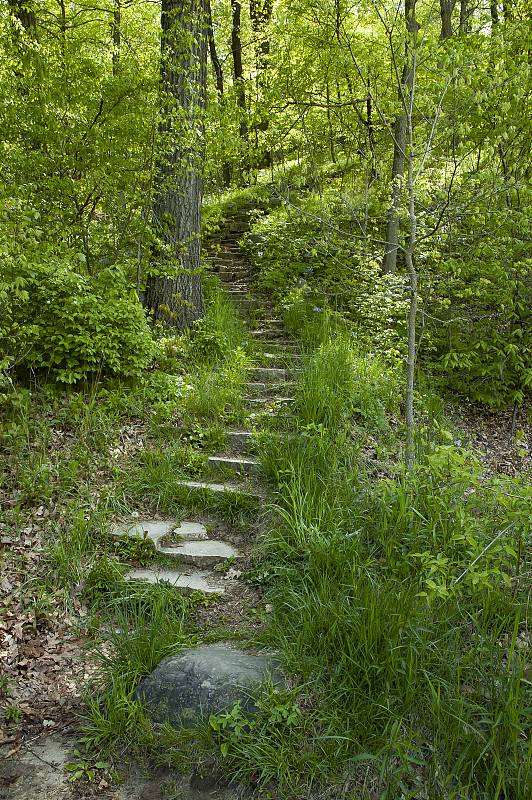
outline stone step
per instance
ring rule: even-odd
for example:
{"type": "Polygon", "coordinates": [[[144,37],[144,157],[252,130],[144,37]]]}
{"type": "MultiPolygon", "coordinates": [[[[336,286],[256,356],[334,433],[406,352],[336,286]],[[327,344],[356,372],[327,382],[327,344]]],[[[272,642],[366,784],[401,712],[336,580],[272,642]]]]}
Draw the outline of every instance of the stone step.
{"type": "Polygon", "coordinates": [[[291,354],[293,353],[300,358],[301,356],[298,350],[298,346],[295,342],[291,341],[281,341],[279,339],[269,342],[264,342],[264,346],[268,348],[268,350],[272,355],[281,352],[286,351],[291,354]]]}
{"type": "Polygon", "coordinates": [[[245,280],[251,278],[251,274],[244,272],[237,272],[237,271],[224,268],[223,270],[218,270],[218,276],[222,282],[226,283],[241,284],[246,286],[247,289],[248,284],[245,280]]]}
{"type": "Polygon", "coordinates": [[[231,297],[231,301],[241,309],[252,309],[258,307],[258,302],[250,298],[244,298],[240,299],[231,297]]]}
{"type": "Polygon", "coordinates": [[[273,329],[264,329],[262,328],[251,331],[251,335],[253,338],[266,343],[270,342],[275,343],[281,342],[282,343],[290,342],[285,331],[280,329],[279,330],[273,329]]]}
{"type": "Polygon", "coordinates": [[[248,406],[255,407],[263,407],[274,404],[281,405],[290,405],[294,403],[295,399],[294,397],[280,396],[273,397],[270,396],[266,397],[250,397],[244,398],[248,406]]]}
{"type": "Polygon", "coordinates": [[[212,267],[221,277],[225,271],[229,271],[236,276],[244,276],[249,279],[253,272],[251,267],[248,263],[240,262],[226,257],[217,264],[212,267]]]}
{"type": "Polygon", "coordinates": [[[208,538],[207,530],[203,524],[194,522],[179,522],[171,519],[162,521],[157,520],[137,521],[133,523],[127,523],[115,526],[111,534],[116,536],[125,535],[133,537],[146,538],[150,539],[153,543],[156,549],[160,540],[169,534],[174,533],[189,541],[204,540],[208,538]]]}
{"type": "Polygon", "coordinates": [[[228,443],[230,448],[238,452],[245,453],[251,449],[253,441],[253,434],[248,431],[228,431],[227,434],[228,443]]]}
{"type": "Polygon", "coordinates": [[[261,354],[261,358],[262,358],[268,362],[280,361],[284,363],[290,364],[295,363],[300,364],[302,360],[301,354],[293,352],[286,352],[282,350],[277,351],[279,352],[272,352],[274,353],[266,352],[261,354]]]}
{"type": "Polygon", "coordinates": [[[207,594],[223,594],[225,591],[225,585],[223,581],[204,571],[183,571],[168,569],[156,571],[149,569],[135,569],[126,574],[125,579],[129,581],[143,581],[151,584],[168,583],[176,588],[187,589],[194,591],[201,591],[207,594]]]}
{"type": "Polygon", "coordinates": [[[261,394],[265,392],[270,388],[271,384],[267,383],[259,382],[248,382],[246,385],[247,391],[251,394],[255,395],[257,394],[261,394]]]}
{"type": "Polygon", "coordinates": [[[243,220],[240,221],[236,220],[229,223],[229,233],[231,234],[235,233],[238,234],[250,231],[251,229],[250,222],[243,220]]]}
{"type": "Polygon", "coordinates": [[[208,459],[210,465],[230,468],[237,472],[248,475],[256,475],[259,470],[259,465],[257,461],[221,456],[212,456],[208,459]]]}
{"type": "Polygon", "coordinates": [[[241,249],[239,245],[235,243],[230,243],[219,248],[218,253],[221,256],[226,256],[242,258],[242,253],[241,249]]]}
{"type": "Polygon", "coordinates": [[[262,333],[282,333],[286,336],[286,331],[281,322],[274,323],[267,320],[260,320],[260,327],[251,331],[254,336],[255,334],[259,335],[262,333]]]}
{"type": "Polygon", "coordinates": [[[214,482],[204,481],[180,481],[176,484],[191,491],[200,490],[207,490],[217,495],[245,495],[257,499],[263,499],[263,495],[257,491],[251,490],[247,487],[240,487],[225,483],[222,484],[214,482]]]}
{"type": "Polygon", "coordinates": [[[291,381],[285,381],[281,382],[271,382],[267,383],[259,382],[249,382],[246,386],[248,392],[248,396],[253,397],[262,396],[269,393],[273,395],[279,392],[286,394],[290,391],[295,388],[296,384],[291,381]]]}
{"type": "Polygon", "coordinates": [[[201,540],[203,541],[176,542],[174,546],[170,545],[162,546],[158,547],[158,552],[168,557],[177,559],[186,564],[200,568],[211,568],[217,564],[225,561],[239,557],[238,551],[231,545],[225,542],[214,540],[201,540]]]}
{"type": "Polygon", "coordinates": [[[285,382],[287,379],[287,371],[281,368],[265,367],[256,367],[251,370],[251,376],[255,381],[263,383],[274,383],[285,382]]]}

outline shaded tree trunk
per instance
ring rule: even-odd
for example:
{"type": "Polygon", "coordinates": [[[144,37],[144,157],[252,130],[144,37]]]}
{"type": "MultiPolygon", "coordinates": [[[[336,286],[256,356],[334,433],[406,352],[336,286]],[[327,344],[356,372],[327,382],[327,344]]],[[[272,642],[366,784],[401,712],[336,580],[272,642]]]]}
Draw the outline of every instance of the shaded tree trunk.
{"type": "Polygon", "coordinates": [[[201,244],[201,208],[203,192],[204,132],[204,111],[206,99],[206,70],[207,48],[205,0],[162,0],[162,43],[160,84],[162,104],[159,130],[162,150],[157,166],[155,196],[152,211],[152,224],[159,241],[154,253],[158,268],[167,274],[149,277],[144,301],[155,322],[183,331],[205,314],[205,309],[200,272],[201,244]]]}
{"type": "Polygon", "coordinates": [[[38,41],[37,30],[36,15],[33,0],[8,0],[12,12],[14,16],[29,35],[38,41]]]}
{"type": "MultiPolygon", "coordinates": [[[[254,33],[259,40],[262,30],[270,21],[273,9],[273,0],[250,0],[250,15],[252,26],[254,33]]],[[[259,45],[259,53],[257,61],[257,69],[263,69],[267,67],[267,62],[270,51],[270,41],[263,38],[259,45]]]]}
{"type": "Polygon", "coordinates": [[[240,34],[241,22],[241,3],[237,0],[232,0],[232,21],[231,48],[233,61],[236,98],[236,102],[240,112],[240,117],[239,130],[241,138],[247,143],[248,139],[248,130],[246,120],[246,100],[242,61],[242,46],[240,34]]]}
{"type": "Polygon", "coordinates": [[[121,36],[121,4],[122,0],[114,0],[112,29],[113,51],[112,59],[113,71],[114,77],[118,74],[120,62],[121,36]]]}
{"type": "Polygon", "coordinates": [[[465,33],[469,33],[471,29],[471,24],[470,19],[472,11],[469,5],[470,0],[461,0],[460,5],[460,20],[459,24],[460,32],[465,33]]]}
{"type": "MultiPolygon", "coordinates": [[[[273,7],[273,0],[250,0],[249,5],[251,23],[255,41],[255,57],[257,100],[261,97],[264,80],[261,74],[267,69],[270,50],[270,40],[263,35],[271,18],[273,7]]],[[[255,126],[255,160],[259,168],[271,167],[272,157],[269,149],[260,153],[259,131],[265,132],[269,130],[270,121],[267,115],[261,109],[260,120],[255,126]]]]}
{"type": "Polygon", "coordinates": [[[452,20],[452,14],[457,0],[440,0],[440,6],[441,28],[440,38],[443,40],[451,38],[453,35],[452,20]]]}
{"type": "Polygon", "coordinates": [[[394,127],[394,152],[392,168],[392,179],[391,202],[387,224],[385,248],[382,267],[383,274],[393,274],[396,269],[399,227],[399,215],[404,175],[406,142],[407,138],[407,115],[404,107],[408,100],[412,88],[413,78],[410,50],[417,31],[417,25],[415,17],[415,8],[416,0],[405,0],[405,22],[407,34],[406,51],[406,63],[404,67],[399,88],[399,98],[404,110],[398,115],[394,127]]]}
{"type": "MultiPolygon", "coordinates": [[[[222,65],[217,54],[214,36],[212,14],[210,0],[206,0],[206,29],[209,47],[211,61],[215,75],[217,89],[222,110],[224,107],[224,81],[222,65]]],[[[222,166],[222,174],[224,186],[229,188],[231,177],[231,168],[229,163],[225,162],[222,166]]]]}

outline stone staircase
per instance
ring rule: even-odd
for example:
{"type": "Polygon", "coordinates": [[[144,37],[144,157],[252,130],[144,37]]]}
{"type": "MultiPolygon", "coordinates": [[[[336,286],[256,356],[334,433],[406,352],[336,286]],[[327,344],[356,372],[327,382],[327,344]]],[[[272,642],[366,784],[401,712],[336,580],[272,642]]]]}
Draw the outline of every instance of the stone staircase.
{"type": "MultiPolygon", "coordinates": [[[[255,421],[263,414],[272,416],[286,410],[293,401],[294,379],[297,375],[298,349],[296,342],[287,334],[280,319],[275,316],[273,304],[259,300],[253,296],[253,268],[242,253],[238,241],[250,228],[250,207],[232,212],[223,228],[208,243],[207,266],[219,277],[228,296],[251,326],[251,336],[263,346],[260,360],[263,365],[253,368],[250,373],[246,400],[249,410],[247,422],[240,430],[227,430],[228,450],[208,457],[210,471],[225,475],[221,480],[184,480],[178,483],[189,493],[207,492],[217,496],[247,495],[262,503],[266,500],[263,488],[257,488],[257,480],[260,476],[260,464],[253,458],[255,421]],[[260,316],[260,323],[252,322],[260,316]]],[[[168,566],[157,569],[134,569],[127,574],[126,579],[153,582],[167,582],[178,588],[223,594],[228,584],[221,574],[224,563],[237,566],[242,555],[235,546],[220,538],[210,538],[204,525],[197,522],[153,519],[117,526],[113,534],[151,540],[156,552],[168,566]]]]}

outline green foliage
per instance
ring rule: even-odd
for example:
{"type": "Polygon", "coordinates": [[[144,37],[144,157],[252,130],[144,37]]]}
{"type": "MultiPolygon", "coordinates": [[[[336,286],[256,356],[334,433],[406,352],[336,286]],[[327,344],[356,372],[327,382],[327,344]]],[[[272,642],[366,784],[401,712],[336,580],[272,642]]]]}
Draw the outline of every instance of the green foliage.
{"type": "Polygon", "coordinates": [[[397,408],[400,389],[400,376],[397,370],[386,368],[378,357],[359,356],[351,339],[338,332],[324,342],[313,352],[303,359],[295,409],[303,425],[322,425],[333,430],[337,429],[354,417],[358,418],[363,426],[370,430],[384,432],[388,429],[388,417],[397,408]]]}
{"type": "MultiPolygon", "coordinates": [[[[99,602],[104,601],[116,591],[116,585],[120,584],[127,569],[108,553],[94,561],[87,574],[84,582],[83,595],[85,600],[91,603],[97,604],[99,602]]],[[[124,555],[120,552],[121,556],[127,558],[129,554],[124,555]]]]}
{"type": "Polygon", "coordinates": [[[223,417],[237,419],[242,416],[244,407],[243,400],[243,387],[247,377],[251,361],[243,349],[238,348],[231,353],[221,367],[205,368],[197,371],[190,377],[194,388],[187,396],[185,402],[185,410],[188,417],[213,420],[223,417]]]}
{"type": "Polygon", "coordinates": [[[94,784],[97,770],[106,770],[111,767],[111,763],[100,761],[93,761],[83,758],[79,750],[75,750],[74,754],[77,758],[76,762],[64,765],[65,770],[70,773],[69,782],[74,783],[79,780],[84,779],[94,784]]]}
{"type": "Polygon", "coordinates": [[[138,377],[152,356],[152,340],[144,312],[134,296],[128,297],[127,285],[119,268],[105,270],[97,277],[80,274],[86,258],[60,242],[53,242],[53,231],[43,232],[41,214],[30,205],[13,198],[3,198],[0,208],[0,250],[2,254],[2,279],[0,283],[0,308],[2,315],[0,326],[0,352],[36,370],[45,370],[53,379],[69,385],[97,373],[138,377]]]}
{"type": "Polygon", "coordinates": [[[186,644],[187,640],[183,628],[184,602],[176,591],[161,584],[147,588],[142,586],[140,591],[130,590],[129,594],[123,593],[115,599],[104,620],[105,640],[95,642],[93,655],[98,665],[99,682],[104,687],[100,699],[116,694],[128,696],[140,679],[151,672],[164,657],[173,653],[186,644]]]}
{"type": "Polygon", "coordinates": [[[92,692],[85,693],[83,698],[87,709],[87,715],[81,727],[82,732],[79,741],[86,746],[86,750],[96,749],[99,753],[104,747],[111,748],[115,743],[126,741],[130,742],[140,739],[144,736],[148,737],[152,728],[149,720],[140,704],[132,700],[129,692],[119,685],[113,693],[100,697],[92,692]]]}
{"type": "Polygon", "coordinates": [[[24,711],[15,703],[6,706],[5,711],[5,718],[8,723],[17,723],[24,714],[24,711]]]}
{"type": "Polygon", "coordinates": [[[207,460],[206,456],[186,445],[175,444],[162,450],[158,449],[146,449],[136,461],[134,465],[127,465],[122,475],[122,486],[125,493],[133,498],[142,498],[155,507],[168,510],[182,497],[182,489],[180,484],[183,479],[200,476],[206,468],[207,460]]]}
{"type": "Polygon", "coordinates": [[[72,384],[93,373],[104,373],[129,377],[138,377],[148,364],[153,351],[151,334],[142,308],[135,300],[123,298],[124,285],[118,276],[110,274],[96,288],[90,278],[80,276],[65,268],[58,268],[52,274],[40,276],[32,285],[28,284],[30,298],[17,315],[17,323],[22,329],[30,319],[35,322],[31,348],[23,360],[34,369],[45,369],[59,382],[72,384]]]}
{"type": "Polygon", "coordinates": [[[86,575],[96,559],[96,544],[99,533],[101,537],[101,526],[103,521],[99,513],[86,514],[81,507],[77,512],[73,510],[65,525],[57,528],[46,544],[45,559],[53,577],[54,582],[60,586],[79,585],[83,584],[86,575]]]}
{"type": "Polygon", "coordinates": [[[379,539],[386,557],[387,568],[401,579],[408,575],[419,582],[421,595],[431,598],[508,584],[516,566],[517,531],[510,530],[498,540],[494,539],[500,526],[504,529],[508,523],[500,519],[496,493],[484,490],[480,478],[480,464],[472,454],[450,445],[440,445],[420,463],[398,481],[390,481],[383,484],[375,509],[368,513],[368,525],[379,533],[379,539]],[[465,569],[465,573],[457,586],[456,581],[465,569]],[[492,508],[492,521],[489,515],[492,508]]]}
{"type": "Polygon", "coordinates": [[[449,260],[447,268],[446,294],[435,313],[449,320],[442,329],[434,333],[435,345],[439,350],[441,367],[446,370],[449,384],[471,399],[491,406],[502,407],[510,403],[522,404],[532,380],[531,362],[532,345],[529,308],[532,297],[531,260],[522,256],[527,253],[528,242],[521,240],[480,245],[473,257],[449,260]],[[516,260],[509,260],[512,250],[516,260]]]}

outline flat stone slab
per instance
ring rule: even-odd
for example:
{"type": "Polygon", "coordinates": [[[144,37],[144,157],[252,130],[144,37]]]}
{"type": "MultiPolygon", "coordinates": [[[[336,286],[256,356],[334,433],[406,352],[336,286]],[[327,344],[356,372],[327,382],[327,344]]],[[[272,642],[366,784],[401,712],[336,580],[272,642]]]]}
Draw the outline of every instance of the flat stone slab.
{"type": "Polygon", "coordinates": [[[225,586],[221,580],[213,579],[209,572],[196,571],[186,574],[182,571],[165,569],[156,572],[150,569],[136,569],[129,572],[124,578],[129,581],[144,581],[151,584],[168,583],[177,588],[181,588],[196,591],[202,591],[206,594],[223,594],[225,591],[225,586]]]}
{"type": "Polygon", "coordinates": [[[257,406],[261,407],[272,406],[275,404],[280,405],[289,405],[295,402],[295,397],[284,397],[278,396],[276,397],[269,397],[249,398],[245,398],[246,403],[250,406],[257,406]]]}
{"type": "Polygon", "coordinates": [[[229,560],[231,558],[236,558],[240,555],[237,550],[229,544],[221,541],[213,540],[205,540],[203,541],[193,541],[178,543],[174,547],[166,546],[162,546],[158,547],[158,552],[164,555],[174,558],[178,558],[185,563],[198,567],[210,568],[221,562],[229,560]]]}
{"type": "Polygon", "coordinates": [[[281,368],[254,368],[251,372],[253,379],[258,382],[272,383],[273,382],[282,382],[286,380],[286,370],[281,368]]]}
{"type": "Polygon", "coordinates": [[[231,494],[241,494],[250,496],[256,498],[260,498],[263,496],[259,493],[254,491],[250,491],[243,487],[234,486],[229,484],[221,484],[208,482],[194,481],[179,481],[178,485],[192,490],[203,489],[208,490],[216,494],[222,495],[226,493],[231,494]]]}
{"type": "Polygon", "coordinates": [[[239,452],[245,452],[249,448],[252,438],[252,434],[247,431],[228,431],[227,433],[228,443],[230,448],[239,452]]]}
{"type": "Polygon", "coordinates": [[[190,522],[179,522],[175,520],[147,520],[115,527],[113,531],[113,535],[127,535],[133,537],[137,536],[143,539],[145,532],[157,549],[160,539],[166,536],[171,532],[175,532],[187,540],[196,540],[207,539],[208,535],[205,526],[200,523],[190,522]]]}
{"type": "Polygon", "coordinates": [[[250,230],[250,226],[249,222],[243,221],[234,221],[229,223],[229,231],[232,233],[241,233],[246,232],[250,230]]]}
{"type": "Polygon", "coordinates": [[[216,466],[227,467],[244,474],[251,475],[257,473],[259,467],[258,462],[251,460],[241,459],[219,456],[211,456],[209,459],[209,464],[216,466]]]}
{"type": "Polygon", "coordinates": [[[133,698],[138,700],[145,706],[152,721],[162,724],[167,721],[176,728],[195,720],[202,714],[218,713],[230,709],[239,701],[246,713],[254,713],[257,709],[250,694],[252,688],[259,685],[270,676],[276,686],[284,686],[284,681],[278,663],[274,657],[265,655],[251,655],[226,645],[217,644],[188,649],[161,661],[154,671],[142,681],[133,694],[133,698]]]}

